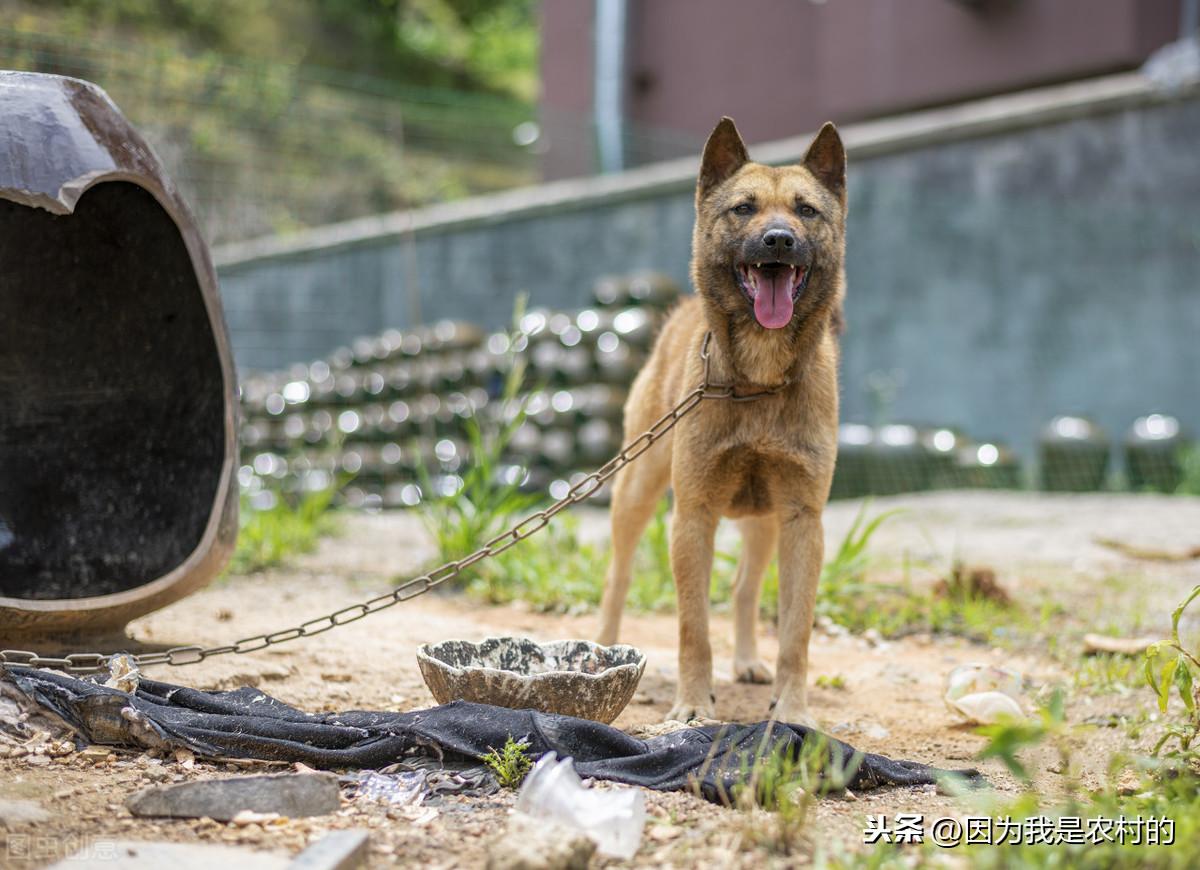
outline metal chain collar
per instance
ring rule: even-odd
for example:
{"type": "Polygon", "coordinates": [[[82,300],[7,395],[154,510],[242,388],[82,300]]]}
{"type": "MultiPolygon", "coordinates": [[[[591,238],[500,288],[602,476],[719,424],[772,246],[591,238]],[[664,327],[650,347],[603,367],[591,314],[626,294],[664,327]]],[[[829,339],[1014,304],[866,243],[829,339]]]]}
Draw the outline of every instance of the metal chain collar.
{"type": "MultiPolygon", "coordinates": [[[[355,621],[421,595],[453,578],[476,563],[499,554],[544,528],[556,514],[594,494],[606,481],[645,452],[705,399],[725,399],[738,402],[751,401],[780,393],[790,382],[747,394],[736,394],[734,384],[711,385],[709,346],[712,333],[705,333],[700,352],[703,368],[702,382],[641,435],[627,445],[614,457],[571,487],[566,495],[548,507],[529,516],[464,558],[446,563],[399,586],[390,592],[307,621],[293,627],[245,638],[231,644],[209,647],[194,645],[175,647],[164,651],[127,656],[139,667],[164,664],[174,666],[190,665],[220,655],[249,653],[299,638],[312,636],[355,621]]],[[[125,654],[75,653],[60,657],[48,657],[26,650],[0,650],[0,666],[15,665],[56,669],[72,673],[88,673],[105,670],[113,656],[125,654]]]]}

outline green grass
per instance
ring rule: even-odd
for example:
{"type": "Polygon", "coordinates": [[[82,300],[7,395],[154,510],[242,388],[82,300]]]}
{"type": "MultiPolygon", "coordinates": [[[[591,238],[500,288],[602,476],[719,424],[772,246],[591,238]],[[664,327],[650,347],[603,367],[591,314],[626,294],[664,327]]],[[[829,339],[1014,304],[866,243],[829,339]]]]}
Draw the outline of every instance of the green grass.
{"type": "MultiPolygon", "coordinates": [[[[519,600],[539,612],[572,612],[594,608],[601,600],[608,560],[606,548],[580,539],[578,517],[562,512],[534,540],[517,545],[494,558],[480,562],[466,587],[469,593],[489,603],[503,604],[519,600]]],[[[674,606],[674,588],[669,566],[663,570],[656,552],[655,534],[665,535],[665,522],[660,515],[641,543],[635,557],[634,576],[628,595],[629,607],[648,613],[667,610],[674,606]],[[664,531],[655,532],[654,524],[663,525],[664,531]]]]}
{"type": "Polygon", "coordinates": [[[563,612],[576,608],[590,608],[599,603],[602,586],[605,557],[598,547],[581,541],[578,536],[579,518],[562,513],[532,540],[518,544],[496,557],[479,563],[467,583],[467,592],[488,603],[503,604],[522,599],[534,610],[545,612],[563,612]]]}
{"type": "Polygon", "coordinates": [[[1088,692],[1093,695],[1128,694],[1138,686],[1142,678],[1139,668],[1140,663],[1137,657],[1105,653],[1082,656],[1074,666],[1072,674],[1072,684],[1075,689],[1088,692]]]}
{"type": "Polygon", "coordinates": [[[291,498],[279,493],[275,505],[268,509],[253,510],[246,498],[241,499],[240,524],[235,552],[226,570],[226,574],[249,574],[280,565],[297,555],[313,551],[321,537],[337,532],[339,519],[331,504],[338,488],[337,486],[291,498]]]}
{"type": "Polygon", "coordinates": [[[1180,450],[1180,464],[1182,472],[1182,479],[1177,489],[1177,494],[1200,496],[1200,445],[1195,445],[1180,450]]]}
{"type": "Polygon", "coordinates": [[[489,752],[479,758],[491,771],[502,788],[516,789],[520,786],[532,767],[532,759],[525,753],[529,748],[529,743],[525,741],[515,741],[510,734],[501,750],[489,747],[489,752]]]}
{"type": "MultiPolygon", "coordinates": [[[[462,475],[463,483],[457,493],[428,499],[422,505],[421,518],[435,543],[440,564],[467,556],[513,525],[537,503],[538,497],[519,491],[520,480],[498,481],[503,449],[524,420],[523,408],[512,419],[493,431],[485,431],[473,417],[467,420],[466,430],[472,459],[462,475]]],[[[431,477],[423,466],[419,471],[423,490],[428,493],[436,492],[431,477]]],[[[465,571],[462,576],[467,583],[484,570],[485,562],[465,571]]],[[[530,549],[528,545],[517,544],[522,551],[530,549]]]]}

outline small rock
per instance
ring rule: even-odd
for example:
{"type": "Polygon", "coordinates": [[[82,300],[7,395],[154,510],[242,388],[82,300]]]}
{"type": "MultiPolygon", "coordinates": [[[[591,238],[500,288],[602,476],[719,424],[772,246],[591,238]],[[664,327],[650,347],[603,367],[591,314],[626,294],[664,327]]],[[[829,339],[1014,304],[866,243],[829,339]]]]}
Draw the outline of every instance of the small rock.
{"type": "Polygon", "coordinates": [[[281,818],[281,815],[277,812],[263,813],[255,812],[251,810],[243,810],[232,816],[231,823],[236,826],[241,827],[252,825],[269,823],[281,818]]]}
{"type": "Polygon", "coordinates": [[[1118,794],[1122,796],[1128,796],[1136,794],[1141,788],[1141,783],[1137,774],[1131,770],[1124,770],[1118,779],[1116,786],[1118,794]]]}
{"type": "Polygon", "coordinates": [[[46,755],[32,755],[26,757],[26,764],[33,766],[42,766],[49,765],[52,759],[46,755]]]}
{"type": "Polygon", "coordinates": [[[543,819],[535,819],[523,813],[513,813],[506,830],[490,844],[486,867],[490,870],[585,870],[596,848],[596,844],[584,835],[543,819]]]}
{"type": "Polygon", "coordinates": [[[658,824],[650,827],[647,832],[647,836],[652,840],[659,842],[668,842],[677,838],[684,832],[680,826],[668,824],[658,824]]]}
{"type": "Polygon", "coordinates": [[[0,799],[0,822],[7,826],[12,824],[44,822],[52,817],[37,801],[22,799],[0,799]]]}
{"type": "Polygon", "coordinates": [[[260,813],[275,813],[293,818],[327,814],[336,811],[340,805],[337,777],[330,773],[245,776],[204,780],[148,788],[128,798],[125,804],[133,815],[190,818],[205,816],[228,822],[244,810],[260,813]]]}
{"type": "Polygon", "coordinates": [[[328,833],[295,857],[294,861],[288,866],[288,870],[349,870],[366,864],[367,853],[371,846],[368,831],[351,829],[328,833]]]}

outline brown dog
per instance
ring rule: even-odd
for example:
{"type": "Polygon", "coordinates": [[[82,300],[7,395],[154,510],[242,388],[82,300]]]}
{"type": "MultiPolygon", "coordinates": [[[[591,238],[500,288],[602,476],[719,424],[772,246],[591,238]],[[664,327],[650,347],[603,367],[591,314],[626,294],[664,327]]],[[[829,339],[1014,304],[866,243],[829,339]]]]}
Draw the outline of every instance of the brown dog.
{"type": "Polygon", "coordinates": [[[799,165],[775,168],[751,162],[733,121],[724,117],[707,140],[698,181],[691,272],[698,295],[683,302],[669,317],[647,364],[635,380],[625,410],[626,442],[641,434],[702,381],[701,345],[710,332],[711,382],[735,385],[738,395],[784,385],[780,392],[748,403],[708,399],[615,479],[611,512],[613,552],[602,609],[601,643],[616,643],[636,544],[668,484],[675,495],[669,547],[679,609],[679,686],[669,720],[715,715],[708,611],[715,533],[720,517],[736,517],[744,540],[734,586],[735,644],[734,677],[741,682],[771,682],[771,672],[757,654],[756,629],[762,574],[779,547],[779,653],[773,695],[774,714],[782,721],[807,722],[806,674],[816,590],[823,557],[822,511],[828,497],[838,444],[837,336],[844,283],[845,155],[837,129],[826,123],[799,165]]]}

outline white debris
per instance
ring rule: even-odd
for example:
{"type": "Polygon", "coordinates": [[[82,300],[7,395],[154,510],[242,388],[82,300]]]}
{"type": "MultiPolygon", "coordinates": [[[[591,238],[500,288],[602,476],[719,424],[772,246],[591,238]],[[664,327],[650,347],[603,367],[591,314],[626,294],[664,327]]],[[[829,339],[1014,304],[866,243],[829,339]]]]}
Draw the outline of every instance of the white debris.
{"type": "Polygon", "coordinates": [[[1019,672],[1009,668],[985,664],[967,664],[956,668],[949,674],[944,700],[950,710],[964,717],[967,721],[982,724],[993,724],[1007,718],[1025,718],[1020,703],[1022,688],[1022,678],[1019,672]]]}
{"type": "Polygon", "coordinates": [[[515,809],[535,819],[553,822],[583,834],[592,840],[601,854],[627,860],[633,857],[640,845],[646,821],[644,798],[641,792],[633,788],[617,788],[601,790],[586,789],[573,767],[571,759],[557,760],[555,753],[548,753],[540,759],[525,779],[515,809]]]}

